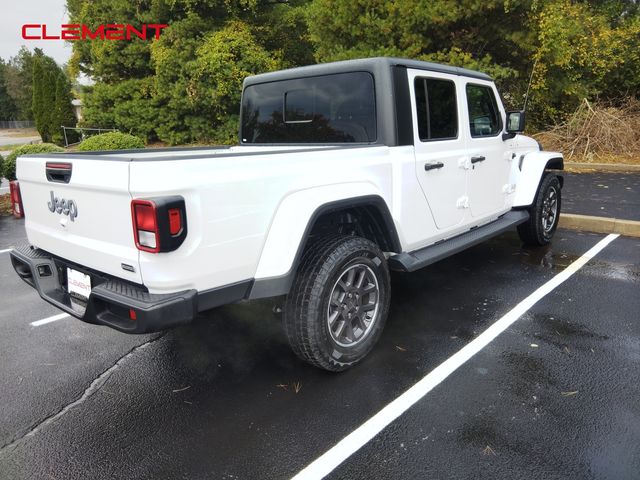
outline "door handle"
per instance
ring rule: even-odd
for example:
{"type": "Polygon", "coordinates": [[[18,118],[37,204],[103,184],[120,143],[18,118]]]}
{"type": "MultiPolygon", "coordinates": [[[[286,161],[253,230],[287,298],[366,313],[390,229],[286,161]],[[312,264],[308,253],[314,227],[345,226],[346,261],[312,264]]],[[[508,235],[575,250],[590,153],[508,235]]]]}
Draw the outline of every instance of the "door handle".
{"type": "Polygon", "coordinates": [[[471,163],[473,164],[481,162],[486,160],[486,157],[484,156],[473,156],[475,157],[471,157],[471,163]]]}
{"type": "Polygon", "coordinates": [[[428,163],[424,165],[425,172],[426,171],[437,169],[444,167],[444,164],[441,162],[438,162],[434,163],[428,163]]]}

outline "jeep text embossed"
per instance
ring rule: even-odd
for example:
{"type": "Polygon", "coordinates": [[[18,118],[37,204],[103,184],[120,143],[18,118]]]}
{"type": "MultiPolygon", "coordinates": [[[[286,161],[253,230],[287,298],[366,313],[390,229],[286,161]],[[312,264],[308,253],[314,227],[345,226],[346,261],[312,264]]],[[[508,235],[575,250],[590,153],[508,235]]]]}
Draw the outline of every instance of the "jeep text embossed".
{"type": "Polygon", "coordinates": [[[71,221],[74,221],[78,215],[78,211],[76,203],[72,200],[65,200],[64,198],[60,199],[54,196],[54,192],[50,191],[51,199],[47,204],[49,209],[52,213],[56,213],[66,215],[68,215],[71,221]]]}

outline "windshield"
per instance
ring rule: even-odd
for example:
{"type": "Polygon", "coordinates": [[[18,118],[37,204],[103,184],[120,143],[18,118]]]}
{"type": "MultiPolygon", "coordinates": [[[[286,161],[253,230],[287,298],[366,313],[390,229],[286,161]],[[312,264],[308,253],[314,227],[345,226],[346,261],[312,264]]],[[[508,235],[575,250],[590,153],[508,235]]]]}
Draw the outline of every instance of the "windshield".
{"type": "Polygon", "coordinates": [[[241,136],[242,143],[361,143],[376,142],[376,127],[374,82],[371,74],[364,72],[353,72],[287,80],[248,86],[243,93],[241,136]]]}

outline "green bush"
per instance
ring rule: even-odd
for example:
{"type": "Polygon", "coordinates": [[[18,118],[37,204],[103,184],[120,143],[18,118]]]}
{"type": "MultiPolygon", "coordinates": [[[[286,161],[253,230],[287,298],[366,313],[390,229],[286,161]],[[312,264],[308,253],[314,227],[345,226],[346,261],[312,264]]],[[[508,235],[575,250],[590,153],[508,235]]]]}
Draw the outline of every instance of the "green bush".
{"type": "Polygon", "coordinates": [[[117,132],[110,132],[89,137],[80,143],[77,148],[78,151],[112,150],[117,150],[143,148],[145,147],[143,140],[138,137],[128,134],[117,132]]]}
{"type": "Polygon", "coordinates": [[[2,155],[0,155],[0,179],[2,179],[4,177],[3,170],[4,159],[2,155]]]}
{"type": "Polygon", "coordinates": [[[16,179],[16,158],[22,155],[44,153],[52,153],[63,152],[64,149],[53,144],[49,143],[43,143],[39,144],[29,144],[23,145],[13,150],[7,157],[3,163],[3,173],[6,178],[11,181],[16,179]]]}

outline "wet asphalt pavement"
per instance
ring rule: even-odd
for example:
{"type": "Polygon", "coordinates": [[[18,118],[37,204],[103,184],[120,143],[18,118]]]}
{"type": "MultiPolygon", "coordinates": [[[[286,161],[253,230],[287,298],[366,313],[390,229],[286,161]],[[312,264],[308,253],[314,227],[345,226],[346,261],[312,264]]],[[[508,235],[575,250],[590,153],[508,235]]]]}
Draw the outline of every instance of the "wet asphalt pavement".
{"type": "MultiPolygon", "coordinates": [[[[0,479],[211,478],[290,478],[454,353],[604,237],[559,230],[549,249],[523,249],[515,233],[508,233],[416,273],[393,275],[393,300],[388,324],[379,344],[362,364],[342,374],[330,374],[300,363],[289,350],[270,301],[227,306],[205,314],[196,324],[155,335],[131,336],[68,318],[34,328],[28,323],[60,313],[14,275],[7,254],[0,254],[0,275],[2,296],[0,350],[0,479]]],[[[639,478],[640,462],[640,240],[620,237],[436,388],[341,465],[328,478],[506,478],[639,478]]],[[[0,251],[24,238],[21,221],[4,218],[0,220],[0,251]]]]}
{"type": "Polygon", "coordinates": [[[562,193],[563,197],[562,211],[568,213],[606,217],[611,217],[621,219],[640,221],[640,172],[630,173],[564,173],[565,182],[562,193]]]}

